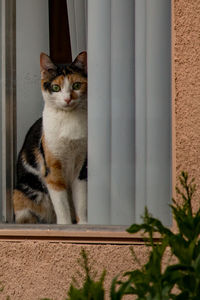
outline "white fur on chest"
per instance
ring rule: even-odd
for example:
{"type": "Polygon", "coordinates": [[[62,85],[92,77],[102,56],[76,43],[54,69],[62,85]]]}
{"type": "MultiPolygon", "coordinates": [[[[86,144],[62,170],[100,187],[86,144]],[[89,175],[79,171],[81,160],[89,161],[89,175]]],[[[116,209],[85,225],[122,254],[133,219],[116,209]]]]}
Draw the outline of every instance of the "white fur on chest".
{"type": "Polygon", "coordinates": [[[47,143],[49,150],[54,154],[60,156],[62,153],[59,154],[59,152],[65,151],[69,144],[73,141],[83,140],[87,141],[87,112],[82,110],[78,111],[75,110],[70,112],[55,109],[46,105],[43,112],[43,123],[45,139],[47,143]]]}

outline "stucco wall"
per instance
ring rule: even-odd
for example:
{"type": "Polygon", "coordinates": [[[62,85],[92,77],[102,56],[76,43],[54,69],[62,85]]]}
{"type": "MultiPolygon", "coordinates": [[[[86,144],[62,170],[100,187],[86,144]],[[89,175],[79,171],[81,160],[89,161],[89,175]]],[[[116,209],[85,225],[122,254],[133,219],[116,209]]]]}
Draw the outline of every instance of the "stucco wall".
{"type": "MultiPolygon", "coordinates": [[[[106,281],[106,286],[107,290],[110,285],[112,278],[120,273],[120,271],[127,271],[136,266],[134,262],[128,245],[75,245],[62,242],[58,243],[46,241],[26,241],[22,242],[0,242],[0,281],[2,286],[4,286],[3,292],[0,292],[0,299],[6,299],[7,296],[10,296],[10,300],[37,300],[46,297],[55,300],[64,300],[67,295],[67,291],[71,282],[72,277],[77,275],[78,268],[77,261],[80,257],[80,252],[83,247],[88,252],[90,260],[93,262],[94,267],[100,274],[105,269],[107,270],[106,281]]],[[[146,251],[141,245],[135,245],[134,249],[141,262],[146,258],[146,251]]]]}
{"type": "MultiPolygon", "coordinates": [[[[172,76],[173,86],[173,110],[174,114],[173,118],[174,134],[174,178],[177,178],[181,170],[187,170],[191,176],[194,176],[199,190],[196,195],[194,206],[199,204],[198,198],[200,193],[200,0],[172,0],[173,10],[173,22],[172,26],[173,34],[173,72],[172,76]]],[[[77,261],[82,245],[75,245],[64,242],[34,241],[25,240],[16,242],[12,241],[0,241],[0,282],[4,287],[3,292],[0,292],[0,299],[6,299],[7,294],[13,300],[26,300],[39,299],[43,297],[47,297],[57,300],[63,300],[72,278],[76,273],[78,268],[77,261]]],[[[108,287],[112,278],[120,272],[135,267],[128,245],[88,245],[83,246],[89,253],[90,259],[95,262],[95,268],[101,272],[105,268],[108,270],[106,280],[106,286],[108,287]]],[[[146,256],[146,251],[143,245],[134,245],[135,250],[141,260],[144,261],[146,256]]]]}
{"type": "Polygon", "coordinates": [[[176,176],[178,176],[182,170],[188,171],[191,177],[195,177],[198,189],[194,203],[195,208],[199,205],[200,187],[200,0],[194,0],[190,1],[186,0],[174,0],[174,23],[173,27],[174,31],[174,58],[174,83],[175,119],[175,135],[176,139],[175,143],[176,149],[176,176]]]}

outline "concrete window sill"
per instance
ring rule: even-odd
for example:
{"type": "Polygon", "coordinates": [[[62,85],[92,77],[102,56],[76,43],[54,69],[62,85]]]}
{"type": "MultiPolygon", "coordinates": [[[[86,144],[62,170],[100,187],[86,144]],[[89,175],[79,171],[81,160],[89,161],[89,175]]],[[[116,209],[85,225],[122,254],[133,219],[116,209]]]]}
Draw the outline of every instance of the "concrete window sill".
{"type": "MultiPolygon", "coordinates": [[[[132,235],[126,232],[127,226],[105,226],[83,225],[26,225],[4,224],[0,224],[0,240],[12,241],[27,240],[39,240],[57,242],[61,242],[77,244],[114,244],[118,245],[139,244],[144,244],[143,238],[141,234],[136,234],[132,235]]],[[[155,236],[155,241],[159,241],[159,236],[155,236]]]]}

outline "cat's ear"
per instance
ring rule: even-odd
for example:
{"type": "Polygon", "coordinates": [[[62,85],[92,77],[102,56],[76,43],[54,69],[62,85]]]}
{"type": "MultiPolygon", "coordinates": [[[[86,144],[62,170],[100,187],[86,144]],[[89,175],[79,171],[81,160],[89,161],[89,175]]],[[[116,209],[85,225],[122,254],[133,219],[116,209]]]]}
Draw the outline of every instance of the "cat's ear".
{"type": "Polygon", "coordinates": [[[55,64],[51,61],[50,57],[44,53],[41,53],[40,56],[40,65],[41,79],[48,79],[52,77],[52,75],[53,77],[57,68],[55,64]]]}
{"type": "Polygon", "coordinates": [[[80,53],[73,62],[72,65],[78,68],[83,71],[87,74],[87,53],[88,52],[84,51],[80,53]]]}

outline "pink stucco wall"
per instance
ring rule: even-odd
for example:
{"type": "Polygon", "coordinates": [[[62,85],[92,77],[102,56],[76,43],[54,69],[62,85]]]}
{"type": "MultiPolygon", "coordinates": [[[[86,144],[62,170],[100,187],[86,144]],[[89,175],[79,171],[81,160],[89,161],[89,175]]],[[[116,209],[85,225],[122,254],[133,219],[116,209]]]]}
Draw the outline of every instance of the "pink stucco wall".
{"type": "Polygon", "coordinates": [[[174,126],[175,132],[175,144],[174,150],[176,150],[176,176],[178,176],[182,170],[188,171],[191,177],[195,177],[198,189],[194,203],[195,208],[199,204],[200,188],[200,1],[198,0],[191,1],[183,0],[172,0],[174,11],[174,22],[173,26],[174,34],[174,47],[173,51],[174,73],[174,99],[173,97],[174,102],[175,122],[174,126]]]}
{"type": "MultiPolygon", "coordinates": [[[[107,290],[110,285],[112,278],[117,275],[122,271],[126,271],[137,266],[133,259],[128,245],[76,245],[63,242],[30,241],[10,242],[2,242],[0,244],[0,281],[4,288],[3,292],[0,292],[0,299],[6,299],[6,296],[10,296],[10,300],[37,300],[41,298],[48,297],[54,300],[64,300],[67,295],[67,290],[71,282],[72,277],[77,275],[78,267],[77,261],[80,257],[80,252],[83,247],[88,252],[90,260],[93,264],[95,270],[98,270],[99,274],[105,269],[107,270],[106,281],[106,286],[107,290]]],[[[135,245],[134,249],[139,259],[143,262],[147,253],[140,245],[135,245]]]]}
{"type": "MultiPolygon", "coordinates": [[[[106,286],[107,290],[112,278],[121,272],[136,267],[136,262],[134,262],[129,249],[129,245],[114,245],[108,244],[100,245],[96,244],[76,245],[65,241],[55,242],[47,240],[45,241],[34,241],[26,240],[12,241],[0,240],[0,281],[4,288],[0,295],[0,299],[5,299],[9,295],[11,300],[35,300],[44,297],[48,297],[57,300],[65,299],[66,293],[72,278],[76,273],[78,268],[77,259],[79,258],[81,247],[83,247],[88,251],[91,261],[93,261],[96,269],[100,272],[105,268],[107,269],[106,286]]],[[[194,208],[199,204],[198,198],[200,193],[200,0],[172,0],[172,9],[173,13],[172,20],[173,41],[172,46],[172,55],[173,114],[173,162],[174,178],[177,178],[181,170],[187,170],[191,176],[195,176],[199,192],[195,195],[194,208]]],[[[141,261],[145,260],[147,254],[144,246],[140,244],[133,246],[136,252],[141,261]]]]}

